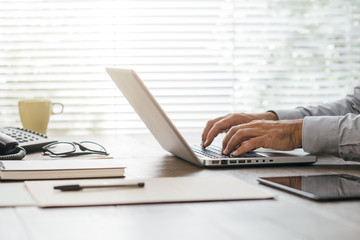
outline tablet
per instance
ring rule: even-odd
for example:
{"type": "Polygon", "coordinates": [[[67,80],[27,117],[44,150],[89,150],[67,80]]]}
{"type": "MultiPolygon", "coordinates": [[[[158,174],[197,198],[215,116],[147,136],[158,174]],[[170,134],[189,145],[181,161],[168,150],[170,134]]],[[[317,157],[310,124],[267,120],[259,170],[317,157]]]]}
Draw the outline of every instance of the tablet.
{"type": "Polygon", "coordinates": [[[356,199],[360,199],[360,178],[356,176],[342,174],[337,175],[321,175],[299,176],[266,177],[256,179],[261,183],[266,185],[302,196],[311,199],[320,201],[333,200],[356,199]]]}

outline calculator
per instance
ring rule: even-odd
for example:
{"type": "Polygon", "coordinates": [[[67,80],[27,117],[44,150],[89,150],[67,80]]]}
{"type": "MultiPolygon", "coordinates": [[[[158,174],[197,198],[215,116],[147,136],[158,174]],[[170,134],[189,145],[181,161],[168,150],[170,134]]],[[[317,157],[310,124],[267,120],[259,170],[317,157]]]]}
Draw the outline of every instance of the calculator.
{"type": "Polygon", "coordinates": [[[43,134],[37,132],[22,128],[10,127],[3,127],[5,128],[0,128],[0,132],[5,134],[11,137],[16,140],[19,144],[19,146],[24,148],[25,149],[27,153],[32,152],[37,152],[42,151],[42,147],[50,143],[56,142],[56,140],[51,139],[47,136],[43,134]]]}

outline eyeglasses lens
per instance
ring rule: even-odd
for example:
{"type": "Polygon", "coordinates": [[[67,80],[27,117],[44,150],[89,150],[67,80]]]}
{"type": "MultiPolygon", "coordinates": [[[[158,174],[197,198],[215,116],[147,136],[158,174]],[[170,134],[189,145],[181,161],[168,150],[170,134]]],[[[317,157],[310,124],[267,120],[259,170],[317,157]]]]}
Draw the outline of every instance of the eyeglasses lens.
{"type": "Polygon", "coordinates": [[[81,142],[80,144],[87,148],[88,149],[94,151],[102,152],[106,152],[106,150],[101,146],[95,143],[91,142],[81,142]]]}
{"type": "Polygon", "coordinates": [[[75,148],[73,144],[69,143],[58,143],[48,147],[48,149],[54,153],[54,154],[58,154],[67,153],[75,151],[75,148]]]}

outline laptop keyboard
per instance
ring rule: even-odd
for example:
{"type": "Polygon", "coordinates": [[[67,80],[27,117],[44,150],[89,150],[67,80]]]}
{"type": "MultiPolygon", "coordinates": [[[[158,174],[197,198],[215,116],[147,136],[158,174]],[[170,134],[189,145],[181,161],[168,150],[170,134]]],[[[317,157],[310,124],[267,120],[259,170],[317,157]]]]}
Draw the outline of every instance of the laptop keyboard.
{"type": "MultiPolygon", "coordinates": [[[[200,146],[196,145],[195,144],[192,148],[192,149],[196,154],[214,159],[225,158],[236,158],[234,157],[221,154],[221,149],[213,146],[209,146],[205,149],[200,146]]],[[[260,157],[264,157],[261,155],[251,151],[244,154],[236,157],[237,158],[243,158],[260,157]]]]}

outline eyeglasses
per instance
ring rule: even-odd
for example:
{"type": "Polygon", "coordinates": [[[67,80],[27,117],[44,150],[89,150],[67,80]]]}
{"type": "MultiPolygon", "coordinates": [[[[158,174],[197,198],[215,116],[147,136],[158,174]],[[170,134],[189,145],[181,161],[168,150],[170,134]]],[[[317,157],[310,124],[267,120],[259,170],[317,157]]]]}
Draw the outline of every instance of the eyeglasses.
{"type": "Polygon", "coordinates": [[[43,152],[43,156],[44,155],[52,157],[67,157],[83,155],[90,154],[109,155],[109,154],[103,146],[97,143],[89,141],[83,141],[78,143],[76,142],[59,142],[51,143],[47,145],[42,147],[43,152]],[[81,151],[82,152],[77,152],[77,150],[76,145],[81,151]]]}

